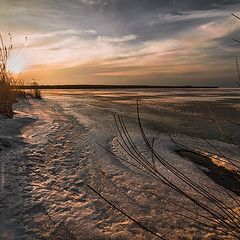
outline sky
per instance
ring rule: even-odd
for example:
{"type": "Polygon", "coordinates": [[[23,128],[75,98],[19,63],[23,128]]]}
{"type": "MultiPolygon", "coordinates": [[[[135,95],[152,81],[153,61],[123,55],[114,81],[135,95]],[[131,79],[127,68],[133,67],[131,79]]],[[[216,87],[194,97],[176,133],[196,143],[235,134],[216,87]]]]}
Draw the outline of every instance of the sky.
{"type": "Polygon", "coordinates": [[[240,56],[240,45],[233,41],[233,38],[240,39],[240,21],[233,17],[230,13],[240,14],[240,0],[234,0],[99,0],[0,0],[0,31],[6,43],[8,43],[8,32],[12,34],[14,48],[8,64],[9,70],[16,73],[21,72],[21,77],[30,82],[33,78],[41,84],[136,84],[159,85],[203,85],[236,86],[237,72],[236,74],[235,58],[240,56]]]}

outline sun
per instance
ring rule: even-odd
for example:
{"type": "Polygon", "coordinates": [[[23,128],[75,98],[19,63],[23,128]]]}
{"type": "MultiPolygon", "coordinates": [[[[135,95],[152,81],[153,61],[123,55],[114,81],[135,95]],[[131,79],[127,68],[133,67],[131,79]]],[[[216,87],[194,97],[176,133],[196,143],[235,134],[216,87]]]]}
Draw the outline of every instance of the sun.
{"type": "Polygon", "coordinates": [[[17,74],[23,71],[25,66],[25,62],[23,57],[21,56],[12,56],[14,57],[10,58],[7,64],[7,69],[11,72],[17,74]]]}

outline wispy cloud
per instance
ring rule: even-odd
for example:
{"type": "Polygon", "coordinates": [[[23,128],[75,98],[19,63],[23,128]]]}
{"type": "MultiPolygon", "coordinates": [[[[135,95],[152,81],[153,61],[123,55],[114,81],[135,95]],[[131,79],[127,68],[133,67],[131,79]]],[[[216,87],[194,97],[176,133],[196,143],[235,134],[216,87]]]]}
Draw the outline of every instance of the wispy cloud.
{"type": "Polygon", "coordinates": [[[166,23],[182,22],[195,20],[204,19],[208,19],[228,17],[230,13],[223,10],[205,10],[203,11],[178,11],[174,13],[159,13],[155,20],[152,21],[151,24],[166,23]]]}
{"type": "Polygon", "coordinates": [[[130,41],[135,40],[137,39],[137,35],[133,34],[128,34],[130,35],[126,35],[121,37],[112,37],[98,36],[97,41],[107,42],[112,43],[119,43],[126,42],[130,41]]]}

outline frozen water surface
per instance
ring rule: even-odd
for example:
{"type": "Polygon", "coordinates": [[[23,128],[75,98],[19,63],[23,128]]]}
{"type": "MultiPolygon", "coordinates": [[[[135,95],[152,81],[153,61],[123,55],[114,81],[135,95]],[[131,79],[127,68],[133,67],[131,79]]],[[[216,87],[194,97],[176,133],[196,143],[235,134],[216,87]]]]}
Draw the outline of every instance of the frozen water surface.
{"type": "MultiPolygon", "coordinates": [[[[220,165],[228,166],[215,156],[216,152],[203,138],[207,139],[227,156],[239,164],[239,148],[230,143],[220,131],[219,126],[237,144],[239,143],[240,99],[240,91],[236,89],[172,89],[134,90],[89,90],[43,91],[44,100],[21,104],[16,106],[18,113],[15,119],[10,121],[0,120],[0,137],[1,141],[0,164],[1,183],[0,187],[0,239],[156,239],[153,235],[145,231],[97,196],[87,185],[91,186],[108,199],[109,201],[152,231],[167,239],[233,239],[224,234],[220,235],[210,230],[203,230],[199,224],[181,216],[185,211],[174,203],[202,212],[194,204],[170,188],[104,150],[100,145],[131,162],[132,160],[120,146],[118,140],[120,139],[113,116],[117,114],[124,117],[128,130],[140,152],[146,157],[150,157],[139,131],[136,112],[136,100],[139,100],[141,119],[148,139],[155,138],[154,149],[185,175],[217,194],[219,198],[234,207],[234,203],[227,195],[222,193],[222,188],[208,177],[206,168],[197,166],[176,153],[177,147],[169,138],[169,133],[178,142],[192,149],[201,148],[201,152],[220,165]],[[17,130],[21,128],[21,133],[17,130]]],[[[197,194],[161,165],[156,163],[159,170],[166,178],[191,194],[197,194]]],[[[200,200],[210,204],[205,198],[200,200]]],[[[196,218],[194,214],[189,215],[196,218]]]]}

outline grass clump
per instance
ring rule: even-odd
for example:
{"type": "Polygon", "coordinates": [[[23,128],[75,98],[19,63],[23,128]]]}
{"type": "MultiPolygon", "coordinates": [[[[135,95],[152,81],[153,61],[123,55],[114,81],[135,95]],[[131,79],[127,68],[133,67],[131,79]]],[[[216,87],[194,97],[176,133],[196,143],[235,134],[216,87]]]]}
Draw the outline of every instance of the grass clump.
{"type": "MultiPolygon", "coordinates": [[[[7,118],[13,118],[14,113],[13,110],[13,104],[19,99],[24,99],[31,98],[42,99],[41,92],[38,87],[37,88],[38,84],[35,80],[33,83],[34,89],[29,91],[21,89],[22,86],[26,86],[23,80],[19,79],[20,73],[17,78],[13,76],[13,74],[7,69],[7,65],[10,57],[12,54],[13,47],[12,40],[12,36],[9,32],[9,40],[7,44],[4,41],[0,33],[0,117],[7,118]]],[[[19,51],[23,48],[21,47],[19,51]]]]}
{"type": "Polygon", "coordinates": [[[34,88],[31,93],[31,97],[37,99],[42,99],[42,97],[40,89],[38,88],[39,84],[35,81],[33,81],[32,85],[34,88]]]}
{"type": "Polygon", "coordinates": [[[9,33],[9,43],[8,47],[4,42],[1,33],[0,36],[0,115],[7,118],[12,118],[13,116],[13,110],[12,106],[15,101],[16,101],[14,92],[13,91],[12,87],[14,83],[14,79],[12,75],[7,69],[7,64],[10,54],[11,51],[13,47],[12,44],[12,37],[9,33]]]}

